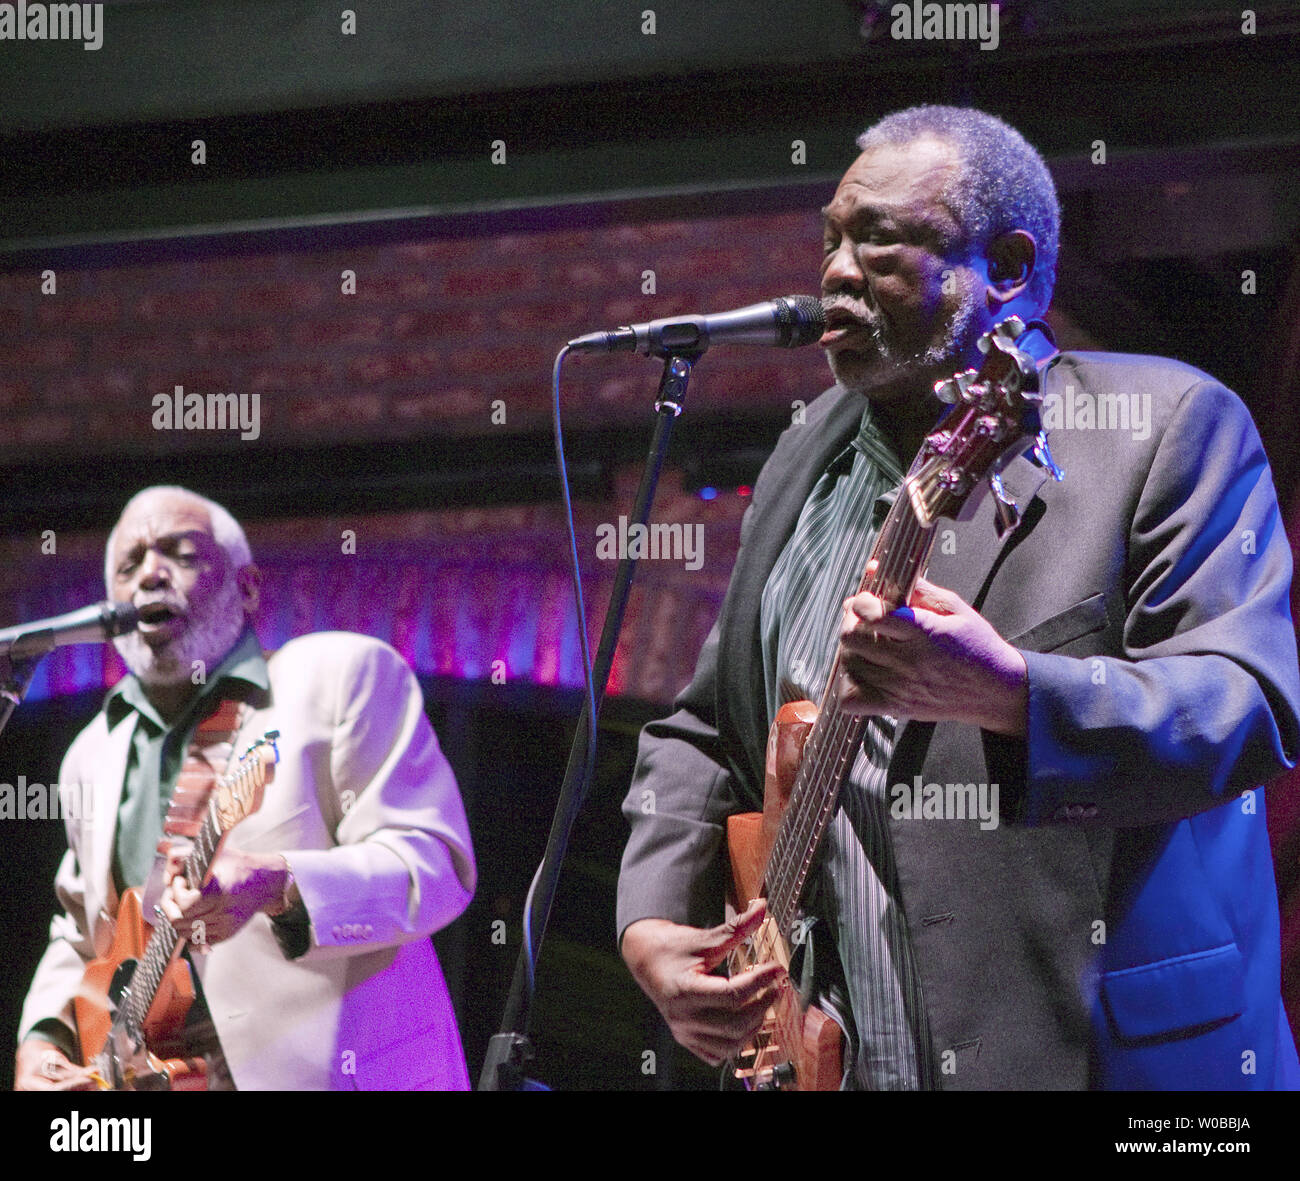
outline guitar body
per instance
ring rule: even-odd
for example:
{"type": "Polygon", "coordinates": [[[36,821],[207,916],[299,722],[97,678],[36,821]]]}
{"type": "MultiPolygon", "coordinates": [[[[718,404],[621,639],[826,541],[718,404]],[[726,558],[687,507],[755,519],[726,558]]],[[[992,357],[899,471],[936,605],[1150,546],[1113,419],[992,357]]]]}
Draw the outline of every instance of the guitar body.
{"type": "MultiPolygon", "coordinates": [[[[119,905],[112,942],[106,954],[89,965],[73,1005],[84,1066],[96,1069],[102,1089],[150,1090],[206,1090],[206,1063],[201,1059],[163,1059],[147,1051],[111,1069],[107,1059],[116,1049],[110,1044],[115,1011],[154,930],[143,920],[140,889],[126,890],[119,905]]],[[[148,1045],[163,1045],[180,1031],[196,995],[189,964],[178,956],[170,962],[143,1025],[148,1045]]]]}
{"type": "MultiPolygon", "coordinates": [[[[843,1069],[843,1034],[836,1022],[815,1006],[803,1006],[794,987],[784,987],[766,1017],[754,1043],[742,1052],[735,1074],[751,1089],[808,1090],[839,1090],[843,1069]]],[[[754,898],[763,896],[766,867],[795,780],[804,745],[815,723],[818,708],[807,700],[783,705],[770,731],[766,755],[764,811],[729,817],[726,832],[731,869],[730,902],[737,912],[744,910],[754,898]]],[[[730,966],[733,974],[776,958],[788,969],[791,956],[790,944],[770,914],[747,946],[736,951],[730,966]]]]}

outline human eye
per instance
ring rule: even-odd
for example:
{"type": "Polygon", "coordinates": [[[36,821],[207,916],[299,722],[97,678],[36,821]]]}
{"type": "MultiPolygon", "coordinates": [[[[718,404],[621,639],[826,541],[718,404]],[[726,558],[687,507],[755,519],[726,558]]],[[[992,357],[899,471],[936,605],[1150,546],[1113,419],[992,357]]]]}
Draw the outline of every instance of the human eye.
{"type": "Polygon", "coordinates": [[[193,566],[198,559],[198,550],[193,541],[186,539],[181,539],[171,543],[164,548],[168,557],[179,565],[187,567],[193,566]]]}

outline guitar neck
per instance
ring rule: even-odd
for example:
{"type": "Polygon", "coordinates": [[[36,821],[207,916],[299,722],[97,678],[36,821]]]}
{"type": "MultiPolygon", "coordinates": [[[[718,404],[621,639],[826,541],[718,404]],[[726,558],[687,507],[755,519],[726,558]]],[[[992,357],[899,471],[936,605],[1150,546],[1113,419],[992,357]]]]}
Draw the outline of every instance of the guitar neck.
{"type": "MultiPolygon", "coordinates": [[[[840,789],[860,748],[867,719],[844,713],[841,697],[841,663],[837,654],[821,700],[818,717],[808,737],[790,797],[770,853],[765,873],[767,907],[782,931],[789,931],[796,918],[807,878],[823,836],[838,801],[840,789]]],[[[868,592],[882,599],[889,611],[906,602],[926,565],[934,536],[934,521],[925,514],[915,497],[919,474],[915,469],[903,483],[872,548],[871,560],[859,586],[859,593],[868,592]]]]}
{"type": "MultiPolygon", "coordinates": [[[[153,918],[154,930],[132,976],[129,997],[125,1009],[126,1026],[133,1031],[141,1030],[171,961],[182,949],[185,942],[163,915],[157,913],[153,918]]],[[[206,814],[199,831],[193,839],[193,846],[183,868],[186,881],[197,886],[205,882],[210,868],[228,830],[223,826],[217,806],[217,789],[210,796],[206,814]]]]}

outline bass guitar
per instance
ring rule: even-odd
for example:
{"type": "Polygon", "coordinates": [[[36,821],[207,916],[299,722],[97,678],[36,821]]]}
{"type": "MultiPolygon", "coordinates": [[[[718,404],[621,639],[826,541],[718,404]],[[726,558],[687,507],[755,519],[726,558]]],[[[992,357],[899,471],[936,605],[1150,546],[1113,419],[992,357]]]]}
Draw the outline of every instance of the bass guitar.
{"type": "MultiPolygon", "coordinates": [[[[1008,317],[979,340],[983,363],[936,385],[935,394],[952,406],[923,444],[879,532],[859,590],[879,597],[890,610],[906,603],[926,565],[939,520],[959,518],[986,476],[995,499],[997,526],[1003,536],[1017,525],[1020,513],[1000,481],[1004,466],[1027,448],[1055,480],[1063,477],[1052,459],[1040,421],[1039,360],[1016,343],[1028,329],[1018,317],[1008,317]]],[[[837,656],[818,706],[807,700],[782,705],[770,731],[766,758],[763,812],[729,817],[727,836],[731,873],[729,904],[737,913],[758,897],[766,899],[766,916],[759,930],[729,956],[731,974],[776,960],[789,970],[792,953],[805,931],[800,903],[827,826],[862,742],[866,719],[846,714],[841,707],[841,664],[837,656]]],[[[794,988],[784,987],[768,1013],[758,1034],[732,1064],[733,1074],[749,1089],[838,1090],[843,1072],[843,1035],[833,1018],[813,1005],[804,1005],[794,988]]],[[[1051,344],[1045,333],[1029,339],[1051,344]]]]}

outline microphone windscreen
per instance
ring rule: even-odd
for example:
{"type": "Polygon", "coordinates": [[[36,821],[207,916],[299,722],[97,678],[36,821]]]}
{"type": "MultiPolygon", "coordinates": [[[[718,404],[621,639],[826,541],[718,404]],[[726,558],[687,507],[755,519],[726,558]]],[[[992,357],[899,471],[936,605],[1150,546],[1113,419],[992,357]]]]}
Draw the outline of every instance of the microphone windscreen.
{"type": "Polygon", "coordinates": [[[131,631],[136,627],[139,621],[139,611],[131,602],[105,603],[105,609],[101,617],[108,637],[116,637],[131,631]]]}
{"type": "Polygon", "coordinates": [[[780,330],[779,344],[784,347],[798,347],[818,341],[825,331],[825,310],[821,299],[806,295],[793,295],[776,300],[780,330]]]}

